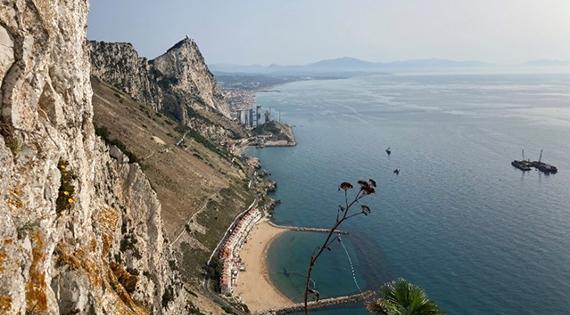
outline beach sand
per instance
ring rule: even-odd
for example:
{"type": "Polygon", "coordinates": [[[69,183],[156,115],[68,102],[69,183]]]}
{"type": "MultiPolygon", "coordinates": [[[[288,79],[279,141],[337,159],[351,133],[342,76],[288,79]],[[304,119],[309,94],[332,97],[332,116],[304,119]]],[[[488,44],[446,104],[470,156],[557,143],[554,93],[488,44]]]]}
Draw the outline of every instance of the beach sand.
{"type": "Polygon", "coordinates": [[[235,287],[234,293],[241,297],[242,301],[247,305],[252,313],[262,310],[294,304],[291,300],[284,295],[274,286],[269,278],[267,264],[267,251],[271,241],[288,230],[271,226],[265,218],[253,228],[248,237],[248,241],[241,250],[240,255],[246,266],[246,271],[241,271],[238,276],[237,283],[235,287]]]}

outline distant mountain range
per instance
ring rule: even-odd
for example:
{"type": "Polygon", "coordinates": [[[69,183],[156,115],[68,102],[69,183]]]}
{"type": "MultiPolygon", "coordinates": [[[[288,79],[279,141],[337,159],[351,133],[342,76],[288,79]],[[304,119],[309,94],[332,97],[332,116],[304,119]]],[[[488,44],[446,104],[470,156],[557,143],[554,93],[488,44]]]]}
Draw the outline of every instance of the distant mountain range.
{"type": "Polygon", "coordinates": [[[523,64],[524,66],[537,67],[566,67],[570,66],[570,60],[550,60],[547,59],[543,60],[536,60],[527,62],[523,64]]]}
{"type": "Polygon", "coordinates": [[[570,67],[570,61],[554,60],[537,60],[515,65],[501,65],[476,61],[460,61],[444,59],[418,59],[388,62],[372,62],[350,57],[339,58],[322,60],[317,62],[303,65],[284,65],[272,64],[267,66],[261,65],[257,65],[215,64],[209,65],[210,69],[215,72],[242,73],[258,73],[265,74],[269,73],[280,74],[307,74],[330,73],[357,73],[361,72],[370,73],[382,73],[426,71],[469,71],[501,68],[502,69],[518,69],[542,67],[570,67]]]}

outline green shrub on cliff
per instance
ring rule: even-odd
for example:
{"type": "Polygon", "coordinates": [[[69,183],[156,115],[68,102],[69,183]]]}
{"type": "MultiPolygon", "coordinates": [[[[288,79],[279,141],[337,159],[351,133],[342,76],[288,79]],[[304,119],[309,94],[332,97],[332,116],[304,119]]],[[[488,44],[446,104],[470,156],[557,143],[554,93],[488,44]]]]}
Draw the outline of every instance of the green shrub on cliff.
{"type": "Polygon", "coordinates": [[[210,264],[206,265],[205,268],[206,274],[209,279],[213,280],[214,285],[214,289],[216,292],[220,292],[219,281],[221,275],[222,267],[221,263],[218,258],[214,256],[210,262],[210,264]]]}
{"type": "Polygon", "coordinates": [[[134,153],[127,149],[126,145],[121,141],[115,138],[111,138],[109,131],[105,126],[97,127],[96,125],[95,129],[95,133],[104,140],[107,145],[114,145],[122,151],[129,159],[129,163],[133,163],[140,162],[138,158],[134,153]]]}
{"type": "Polygon", "coordinates": [[[60,185],[58,195],[56,202],[56,212],[58,215],[64,211],[71,209],[76,200],[75,199],[75,187],[73,183],[76,177],[74,173],[70,170],[69,163],[61,159],[58,163],[58,168],[61,174],[60,181],[60,185]]]}

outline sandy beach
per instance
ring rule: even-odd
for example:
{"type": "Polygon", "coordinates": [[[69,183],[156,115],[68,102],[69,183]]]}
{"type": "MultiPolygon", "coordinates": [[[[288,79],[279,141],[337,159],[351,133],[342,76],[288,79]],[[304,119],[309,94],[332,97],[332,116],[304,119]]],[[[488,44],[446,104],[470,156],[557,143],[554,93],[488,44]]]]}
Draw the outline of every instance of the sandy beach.
{"type": "Polygon", "coordinates": [[[241,297],[242,301],[247,304],[252,313],[262,310],[289,305],[293,303],[290,299],[285,296],[274,287],[269,278],[266,260],[268,247],[272,240],[288,230],[271,226],[265,218],[257,224],[251,231],[247,242],[241,250],[240,255],[246,266],[246,271],[240,271],[235,288],[235,294],[241,297]]]}

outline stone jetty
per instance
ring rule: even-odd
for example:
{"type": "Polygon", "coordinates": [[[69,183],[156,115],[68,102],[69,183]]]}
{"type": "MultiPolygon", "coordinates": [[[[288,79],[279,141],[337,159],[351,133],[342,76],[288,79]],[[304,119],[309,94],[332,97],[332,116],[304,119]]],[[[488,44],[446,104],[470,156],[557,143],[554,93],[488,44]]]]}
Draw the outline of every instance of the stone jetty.
{"type": "MultiPolygon", "coordinates": [[[[356,302],[369,300],[373,298],[375,294],[374,291],[369,290],[364,292],[359,293],[345,296],[341,296],[323,299],[316,301],[312,301],[308,303],[308,307],[310,310],[319,309],[331,306],[354,303],[356,302]]],[[[297,303],[285,307],[265,310],[257,313],[258,314],[270,314],[274,315],[287,314],[304,310],[304,303],[297,303]]]]}
{"type": "MultiPolygon", "coordinates": [[[[270,220],[269,219],[269,224],[275,227],[289,230],[293,231],[310,232],[327,233],[331,230],[328,228],[305,227],[294,226],[280,225],[276,224],[270,220]]],[[[334,234],[346,235],[350,234],[349,233],[349,232],[341,230],[336,230],[334,234]]]]}

